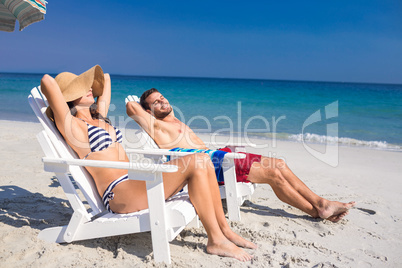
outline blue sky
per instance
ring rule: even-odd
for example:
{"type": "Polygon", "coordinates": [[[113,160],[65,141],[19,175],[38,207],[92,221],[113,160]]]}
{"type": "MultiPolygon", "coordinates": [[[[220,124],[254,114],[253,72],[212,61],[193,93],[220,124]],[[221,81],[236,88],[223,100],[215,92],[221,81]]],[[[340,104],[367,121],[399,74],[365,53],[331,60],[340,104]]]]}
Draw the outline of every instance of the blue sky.
{"type": "Polygon", "coordinates": [[[1,49],[0,56],[0,72],[57,73],[63,71],[81,72],[96,64],[100,64],[106,72],[114,74],[172,76],[243,78],[353,82],[402,83],[402,0],[388,1],[246,1],[92,1],[58,1],[48,0],[47,13],[44,21],[30,25],[21,32],[0,32],[1,49]]]}

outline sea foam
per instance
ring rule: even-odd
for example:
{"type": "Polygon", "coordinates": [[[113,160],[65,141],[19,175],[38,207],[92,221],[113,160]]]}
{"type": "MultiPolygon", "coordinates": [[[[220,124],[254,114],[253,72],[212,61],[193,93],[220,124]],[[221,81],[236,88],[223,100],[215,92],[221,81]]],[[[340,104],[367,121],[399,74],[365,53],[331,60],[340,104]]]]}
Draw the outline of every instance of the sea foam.
{"type": "Polygon", "coordinates": [[[333,144],[337,144],[349,146],[359,146],[375,148],[381,149],[392,150],[402,150],[402,147],[394,144],[390,144],[385,141],[367,141],[344,137],[337,137],[307,133],[302,134],[292,134],[288,136],[288,139],[300,142],[323,143],[333,144]]]}

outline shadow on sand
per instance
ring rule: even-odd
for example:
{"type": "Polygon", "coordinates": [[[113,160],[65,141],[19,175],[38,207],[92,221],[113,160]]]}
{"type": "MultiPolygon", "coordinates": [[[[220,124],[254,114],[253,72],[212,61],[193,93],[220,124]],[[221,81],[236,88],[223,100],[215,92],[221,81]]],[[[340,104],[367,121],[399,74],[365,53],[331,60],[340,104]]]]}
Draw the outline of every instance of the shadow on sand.
{"type": "Polygon", "coordinates": [[[297,215],[289,213],[284,210],[280,209],[273,209],[267,206],[263,206],[258,204],[256,204],[248,200],[246,200],[241,208],[241,211],[245,213],[254,213],[258,215],[264,216],[277,217],[285,217],[293,219],[301,219],[308,220],[312,222],[317,222],[322,220],[323,219],[315,218],[310,217],[312,216],[306,215],[297,215]]]}
{"type": "Polygon", "coordinates": [[[49,227],[67,224],[72,213],[72,210],[69,206],[67,200],[54,197],[48,197],[44,196],[40,193],[33,193],[17,186],[13,185],[7,185],[3,186],[0,186],[0,206],[1,210],[0,215],[0,222],[19,228],[25,226],[40,230],[49,227]]]}
{"type": "MultiPolygon", "coordinates": [[[[0,186],[0,222],[17,228],[21,228],[26,226],[39,231],[32,235],[36,236],[38,232],[44,229],[52,227],[67,225],[73,212],[67,200],[55,197],[47,197],[39,193],[33,193],[18,186],[12,185],[0,186]]],[[[82,241],[77,241],[70,243],[74,245],[81,245],[90,248],[104,249],[107,252],[112,252],[114,259],[120,254],[125,254],[134,255],[143,261],[149,261],[152,253],[152,243],[150,231],[142,233],[119,236],[100,238],[82,241]]],[[[195,249],[205,250],[205,245],[196,242],[186,241],[185,237],[198,236],[205,235],[200,231],[202,233],[193,234],[187,230],[183,232],[180,239],[176,239],[170,243],[180,246],[184,246],[195,249]]],[[[57,180],[53,177],[50,187],[59,187],[57,180]]],[[[60,244],[60,246],[66,246],[69,244],[60,244]]]]}

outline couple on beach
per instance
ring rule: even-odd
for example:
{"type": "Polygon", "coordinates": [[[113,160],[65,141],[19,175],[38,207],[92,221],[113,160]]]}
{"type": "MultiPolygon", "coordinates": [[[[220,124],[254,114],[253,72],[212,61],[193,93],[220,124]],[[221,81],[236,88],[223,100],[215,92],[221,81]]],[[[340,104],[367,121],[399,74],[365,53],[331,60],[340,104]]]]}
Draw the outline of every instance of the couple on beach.
{"type": "MultiPolygon", "coordinates": [[[[113,126],[107,117],[111,96],[111,83],[109,74],[104,74],[101,67],[97,65],[78,76],[68,72],[61,73],[54,78],[45,74],[41,81],[41,88],[49,103],[49,107],[46,112],[50,119],[54,121],[58,129],[66,141],[81,159],[85,159],[129,162],[129,160],[121,144],[123,135],[120,130],[113,126]]],[[[203,153],[196,153],[172,160],[167,164],[177,165],[179,170],[175,173],[163,173],[165,198],[175,195],[187,184],[190,198],[208,235],[207,253],[230,257],[243,261],[251,260],[252,256],[241,248],[257,248],[255,244],[244,239],[232,231],[226,220],[221,201],[217,180],[212,162],[208,155],[203,153]]],[[[315,218],[321,218],[336,222],[342,219],[355,202],[345,203],[327,200],[315,194],[292,172],[283,160],[250,154],[246,154],[246,159],[236,160],[236,175],[251,182],[269,184],[279,199],[301,210],[315,218]]],[[[134,102],[127,103],[127,114],[137,122],[155,141],[162,148],[171,149],[176,147],[202,149],[208,149],[200,138],[186,125],[177,119],[169,102],[155,88],[147,91],[141,96],[140,103],[134,102]]],[[[129,213],[148,208],[145,182],[128,179],[127,171],[122,170],[92,167],[85,167],[93,178],[107,210],[116,213],[129,213]]]]}

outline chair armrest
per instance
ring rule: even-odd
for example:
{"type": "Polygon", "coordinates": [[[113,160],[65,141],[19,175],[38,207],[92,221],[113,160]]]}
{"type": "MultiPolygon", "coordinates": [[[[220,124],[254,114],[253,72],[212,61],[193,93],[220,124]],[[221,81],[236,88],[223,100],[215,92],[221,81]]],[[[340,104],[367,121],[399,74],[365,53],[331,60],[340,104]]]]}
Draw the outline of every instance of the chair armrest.
{"type": "Polygon", "coordinates": [[[206,142],[204,143],[208,146],[207,147],[221,148],[225,147],[229,148],[232,152],[246,152],[246,147],[257,147],[257,145],[256,144],[248,143],[234,143],[216,142],[206,142]]]}
{"type": "Polygon", "coordinates": [[[178,171],[178,167],[174,165],[148,164],[150,163],[145,164],[129,162],[109,161],[91,160],[75,159],[53,158],[47,157],[43,157],[42,160],[45,165],[45,171],[54,172],[68,172],[69,166],[71,165],[76,166],[99,167],[104,168],[123,169],[131,171],[144,172],[150,173],[157,172],[161,172],[172,173],[178,171]]]}
{"type": "Polygon", "coordinates": [[[251,143],[246,143],[240,142],[236,143],[226,142],[204,142],[207,146],[210,145],[218,147],[222,146],[235,147],[247,147],[245,146],[251,147],[255,147],[258,145],[251,143]]]}
{"type": "Polygon", "coordinates": [[[127,104],[129,102],[134,101],[139,103],[140,99],[135,95],[128,95],[125,99],[125,103],[127,104]]]}
{"type": "MultiPolygon", "coordinates": [[[[184,156],[195,153],[193,152],[178,152],[170,151],[167,149],[125,149],[126,153],[133,153],[151,155],[166,155],[180,157],[184,156]]],[[[225,154],[225,159],[242,159],[246,157],[246,155],[241,153],[229,153],[225,154]]]]}

